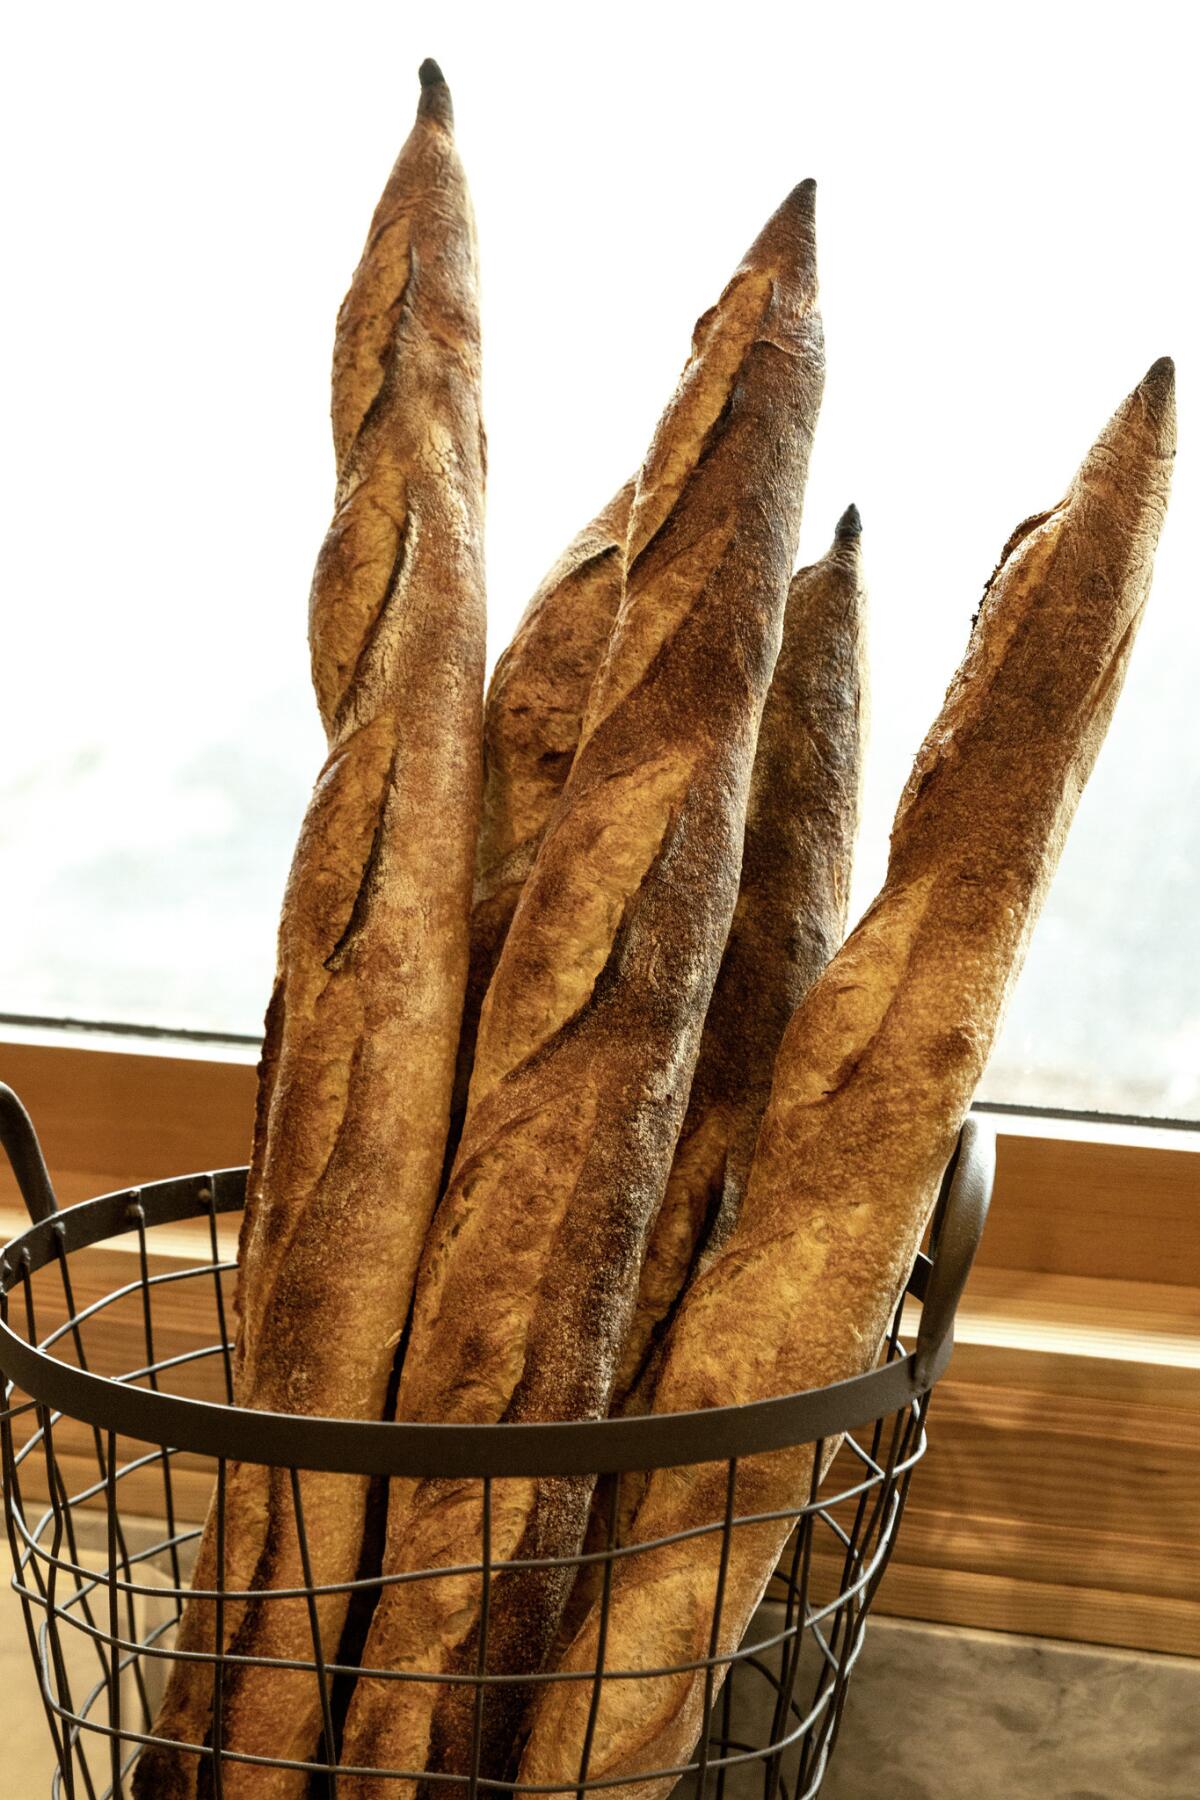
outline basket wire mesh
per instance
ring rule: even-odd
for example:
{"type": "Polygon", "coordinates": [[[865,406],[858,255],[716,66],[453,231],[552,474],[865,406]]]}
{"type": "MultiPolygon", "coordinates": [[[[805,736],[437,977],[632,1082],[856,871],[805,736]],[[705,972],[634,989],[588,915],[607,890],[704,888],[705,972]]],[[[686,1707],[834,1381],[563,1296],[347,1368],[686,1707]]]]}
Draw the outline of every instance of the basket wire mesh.
{"type": "Polygon", "coordinates": [[[0,1088],[0,1130],[35,1223],[0,1259],[0,1365],[6,1373],[0,1452],[13,1573],[57,1765],[50,1792],[67,1800],[103,1800],[129,1794],[131,1770],[145,1745],[170,1745],[152,1731],[158,1702],[176,1653],[210,1669],[213,1729],[193,1750],[199,1795],[221,1800],[234,1764],[296,1770],[299,1792],[351,1800],[367,1776],[389,1788],[416,1781],[425,1795],[602,1792],[631,1780],[590,1770],[604,1683],[703,1680],[703,1728],[690,1760],[636,1773],[697,1800],[814,1800],[834,1748],[872,1603],[895,1544],[913,1472],[925,1451],[930,1390],[950,1355],[954,1310],[983,1224],[991,1182],[990,1141],[969,1121],[944,1181],[928,1249],[915,1263],[907,1295],[924,1301],[916,1350],[905,1348],[898,1306],[877,1368],[868,1375],[805,1395],[703,1414],[542,1426],[435,1427],[275,1417],[233,1408],[230,1278],[235,1266],[218,1224],[242,1204],[244,1169],[154,1183],[58,1213],[32,1129],[14,1096],[0,1088]],[[472,1480],[479,1494],[478,1558],[449,1567],[314,1584],[302,1476],[307,1469],[340,1471],[347,1482],[414,1473],[472,1480]],[[706,1535],[720,1540],[707,1655],[650,1668],[605,1667],[614,1571],[623,1559],[706,1535]],[[470,1690],[472,1727],[454,1768],[409,1769],[341,1762],[340,1729],[352,1682],[361,1672],[392,1683],[425,1679],[470,1690]],[[550,1667],[489,1671],[489,1602],[496,1581],[523,1571],[583,1571],[600,1609],[595,1668],[569,1673],[550,1667]],[[356,1666],[372,1602],[390,1581],[479,1580],[479,1626],[469,1666],[434,1675],[356,1666]],[[265,1594],[224,1584],[228,1471],[236,1460],[269,1463],[287,1476],[305,1583],[265,1594]],[[545,1682],[586,1680],[591,1695],[573,1790],[519,1781],[515,1760],[491,1767],[484,1753],[488,1709],[527,1700],[545,1682]],[[604,1477],[600,1545],[560,1557],[495,1557],[492,1522],[503,1481],[568,1473],[604,1477]],[[247,1665],[309,1674],[319,1697],[321,1740],[308,1761],[249,1754],[226,1741],[225,1686],[247,1665]],[[657,1466],[724,1463],[724,1513],[701,1526],[642,1544],[621,1541],[623,1485],[657,1466]],[[737,1532],[775,1524],[787,1548],[740,1645],[720,1648],[727,1575],[737,1532]],[[312,1656],[302,1659],[240,1656],[224,1639],[227,1607],[255,1599],[306,1606],[312,1656]],[[212,1651],[174,1651],[209,1482],[213,1481],[217,1547],[212,1651]],[[811,1445],[811,1477],[792,1505],[769,1513],[739,1510],[739,1473],[750,1455],[811,1445]],[[113,1251],[86,1294],[72,1278],[73,1254],[127,1237],[122,1281],[113,1251]],[[350,1622],[340,1642],[324,1642],[318,1600],[336,1592],[350,1597],[350,1622]],[[163,1316],[169,1287],[172,1321],[187,1315],[187,1342],[163,1316]],[[155,1246],[175,1226],[169,1257],[155,1246]]]}

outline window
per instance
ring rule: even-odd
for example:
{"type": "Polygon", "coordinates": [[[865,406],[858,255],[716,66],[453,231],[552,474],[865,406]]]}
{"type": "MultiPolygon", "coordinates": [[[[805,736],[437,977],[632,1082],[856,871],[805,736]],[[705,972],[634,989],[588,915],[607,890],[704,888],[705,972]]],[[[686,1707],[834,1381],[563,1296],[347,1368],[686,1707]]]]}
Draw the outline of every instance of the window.
{"type": "Polygon", "coordinates": [[[1159,353],[1177,356],[1184,440],[1151,603],[1113,730],[1083,804],[984,1091],[991,1100],[1200,1118],[1200,964],[1189,943],[1200,857],[1195,686],[1200,518],[1189,420],[1199,312],[1191,215],[1196,142],[1185,20],[1153,2],[1138,9],[1012,6],[987,21],[951,6],[842,12],[743,4],[702,30],[685,8],[610,6],[600,33],[570,9],[533,10],[520,30],[505,9],[362,6],[345,15],[214,6],[200,18],[154,8],[31,10],[11,27],[13,92],[3,114],[12,270],[2,298],[8,396],[4,753],[0,769],[0,1009],[9,1014],[115,1020],[252,1036],[269,990],[275,922],[293,837],[322,751],[303,643],[308,577],[329,514],[328,361],[334,314],[416,97],[416,62],[434,50],[450,78],[480,226],[491,465],[489,547],[493,655],[560,547],[637,463],[683,359],[693,318],[713,299],[760,223],[795,180],[816,174],[829,376],[806,506],[801,559],[819,556],[845,503],[859,502],[873,603],[874,729],[856,901],[865,904],[881,874],[894,798],[960,654],[981,588],[1011,527],[1057,497],[1102,421],[1159,353]]]}

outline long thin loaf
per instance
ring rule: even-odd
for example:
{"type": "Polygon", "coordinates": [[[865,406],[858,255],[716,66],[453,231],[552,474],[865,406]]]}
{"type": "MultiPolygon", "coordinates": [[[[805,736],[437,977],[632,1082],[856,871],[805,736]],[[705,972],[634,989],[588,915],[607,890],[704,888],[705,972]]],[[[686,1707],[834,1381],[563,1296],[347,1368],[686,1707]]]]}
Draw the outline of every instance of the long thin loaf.
{"type": "MultiPolygon", "coordinates": [[[[487,1421],[603,1416],[607,1408],[646,1239],[665,1184],[709,999],[734,907],[754,743],[778,642],[824,368],[815,280],[812,184],[804,184],[778,210],[695,335],[692,357],[639,477],[629,525],[625,587],[617,626],[591,696],[576,758],[519,903],[483,1008],[464,1138],[423,1262],[396,1413],[400,1418],[487,1421]]],[[[342,1757],[350,1764],[463,1771],[471,1734],[470,1696],[435,1682],[388,1682],[361,1676],[352,1699],[342,1757]]],[[[475,1575],[387,1586],[375,1614],[362,1665],[438,1674],[474,1667],[481,1584],[475,1575]]],[[[385,1573],[471,1562],[478,1556],[482,1496],[477,1482],[392,1482],[385,1573]]],[[[490,1528],[495,1558],[568,1554],[583,1537],[589,1481],[498,1483],[490,1528]]],[[[565,1595],[565,1575],[546,1571],[498,1577],[489,1598],[488,1665],[492,1671],[536,1669],[549,1647],[565,1595]]],[[[524,1696],[515,1683],[490,1695],[483,1730],[483,1772],[504,1768],[524,1696]]],[[[345,1784],[354,1800],[406,1790],[366,1778],[345,1784]]]]}
{"type": "MultiPolygon", "coordinates": [[[[678,1311],[657,1381],[656,1412],[754,1401],[847,1378],[872,1366],[914,1256],[944,1166],[977,1084],[1078,799],[1112,714],[1146,596],[1169,484],[1174,441],[1173,370],[1158,362],[1105,428],[1062,503],[1016,530],[991,580],[966,656],[900,799],[884,890],[795,1015],[782,1046],[738,1227],[678,1311]]],[[[634,1524],[634,1541],[652,1546],[615,1567],[604,1666],[636,1670],[707,1657],[723,1533],[665,1545],[654,1540],[723,1518],[727,1467],[710,1464],[652,1474],[634,1524]]],[[[686,1762],[702,1728],[704,1669],[669,1677],[604,1682],[587,1773],[643,1800],[667,1794],[672,1780],[639,1780],[640,1772],[686,1762]]],[[[585,1680],[541,1688],[520,1780],[576,1788],[592,1689],[585,1680]]],[[[788,1523],[738,1526],[731,1540],[717,1655],[736,1648],[788,1536],[788,1523]]],[[[812,1454],[804,1449],[750,1459],[738,1467],[736,1510],[743,1516],[796,1505],[807,1494],[812,1454]]],[[[599,1619],[594,1608],[562,1661],[565,1671],[595,1669],[599,1619]]]]}
{"type": "Polygon", "coordinates": [[[664,1199],[650,1238],[636,1305],[613,1395],[614,1411],[634,1390],[654,1341],[675,1305],[701,1246],[713,1254],[736,1220],[770,1086],[776,1050],[796,1006],[843,942],[860,798],[866,708],[865,603],[860,554],[861,520],[854,506],[842,516],[828,554],[791,580],[779,654],[761,721],[751,782],[738,900],[704,1028],[687,1110],[664,1199]]]}
{"type": "Polygon", "coordinates": [[[449,1149],[455,1151],[465,1110],[480,1011],[516,906],[575,755],[588,696],[614,625],[622,589],[625,539],[634,484],[630,480],[573,540],[537,589],[492,674],[485,700],[483,802],[471,923],[470,954],[449,1149]]]}
{"type": "MultiPolygon", "coordinates": [[[[466,971],[468,920],[479,808],[484,619],[482,547],[484,470],[474,227],[453,139],[450,95],[435,64],[424,64],[418,117],[375,215],[367,248],[338,321],[333,410],[338,479],[335,516],[318,558],[310,610],[313,675],[330,749],[305,817],[285,893],[241,1248],[235,1398],[242,1407],[352,1418],[380,1418],[440,1177],[466,971]]],[[[305,1583],[288,1474],[235,1464],[227,1471],[223,1582],[228,1589],[294,1587],[305,1583]]],[[[314,1672],[230,1664],[223,1672],[222,1741],[227,1750],[273,1757],[310,1757],[322,1727],[314,1672]]],[[[305,1473],[300,1486],[314,1582],[353,1580],[362,1537],[366,1481],[305,1473]]],[[[244,1604],[225,1601],[225,1647],[237,1656],[314,1659],[308,1609],[303,1599],[244,1604]]],[[[201,1743],[210,1725],[212,1670],[203,1664],[176,1664],[156,1730],[201,1743]]],[[[213,1791],[210,1762],[148,1749],[138,1764],[135,1791],[148,1800],[213,1791]]],[[[262,1800],[304,1793],[304,1774],[226,1761],[222,1793],[262,1800]]],[[[179,1648],[212,1652],[216,1624],[211,1602],[193,1601],[180,1627],[179,1648]]],[[[334,1654],[347,1600],[329,1594],[317,1603],[326,1656],[334,1654]]],[[[210,1514],[198,1562],[197,1585],[216,1586],[216,1519],[210,1514]]]]}
{"type": "MultiPolygon", "coordinates": [[[[795,1007],[843,941],[859,803],[866,704],[865,605],[860,556],[861,519],[853,506],[840,519],[831,549],[818,563],[798,571],[791,581],[780,650],[760,725],[751,780],[738,900],[704,1028],[687,1110],[664,1196],[643,1261],[637,1300],[613,1391],[610,1413],[651,1411],[662,1340],[689,1281],[714,1256],[736,1220],[770,1086],[776,1051],[795,1007]]],[[[602,1589],[604,1563],[583,1564],[562,1618],[557,1642],[565,1648],[602,1589]]],[[[596,1483],[584,1547],[602,1554],[612,1532],[613,1476],[596,1483]]],[[[619,1483],[616,1541],[625,1541],[645,1479],[631,1471],[619,1483]]]]}

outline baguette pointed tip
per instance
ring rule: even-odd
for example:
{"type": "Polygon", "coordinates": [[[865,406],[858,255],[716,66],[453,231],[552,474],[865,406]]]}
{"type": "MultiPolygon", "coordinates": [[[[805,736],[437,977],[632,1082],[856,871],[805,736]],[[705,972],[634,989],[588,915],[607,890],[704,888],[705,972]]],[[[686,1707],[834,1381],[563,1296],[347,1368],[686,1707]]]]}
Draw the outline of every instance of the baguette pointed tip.
{"type": "Polygon", "coordinates": [[[783,224],[795,231],[797,225],[806,232],[812,232],[815,213],[816,181],[809,177],[795,186],[789,191],[764,229],[764,233],[783,224]]]}
{"type": "Polygon", "coordinates": [[[420,97],[418,108],[418,118],[431,118],[450,130],[453,124],[453,109],[450,91],[440,66],[434,58],[426,58],[419,67],[420,97]]]}
{"type": "Polygon", "coordinates": [[[1147,447],[1156,456],[1169,458],[1174,452],[1176,426],[1174,364],[1170,357],[1164,356],[1155,361],[1137,386],[1120,405],[1097,443],[1110,449],[1116,445],[1122,455],[1140,456],[1147,447]],[[1146,442],[1147,432],[1151,441],[1149,447],[1146,442]]]}
{"type": "Polygon", "coordinates": [[[748,262],[789,271],[792,276],[804,274],[815,289],[816,268],[815,181],[807,178],[789,192],[763,227],[747,255],[748,262]]]}
{"type": "Polygon", "coordinates": [[[1156,418],[1162,415],[1169,407],[1174,395],[1175,377],[1175,365],[1171,356],[1162,356],[1153,363],[1140,384],[1139,390],[1156,418]]]}
{"type": "Polygon", "coordinates": [[[1169,460],[1174,454],[1176,443],[1176,420],[1174,366],[1172,358],[1164,356],[1155,361],[1135,388],[1126,395],[1105,426],[1081,466],[1081,474],[1094,475],[1103,482],[1112,480],[1113,458],[1131,468],[1140,467],[1147,457],[1169,460]]]}

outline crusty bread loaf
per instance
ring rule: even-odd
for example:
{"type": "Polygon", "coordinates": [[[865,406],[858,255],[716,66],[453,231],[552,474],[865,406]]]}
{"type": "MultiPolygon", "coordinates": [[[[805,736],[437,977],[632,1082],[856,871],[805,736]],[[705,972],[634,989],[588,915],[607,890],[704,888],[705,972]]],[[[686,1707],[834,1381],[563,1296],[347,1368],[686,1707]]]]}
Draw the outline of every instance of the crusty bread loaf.
{"type": "MultiPolygon", "coordinates": [[[[464,1137],[422,1264],[396,1413],[400,1418],[487,1421],[603,1416],[607,1407],[648,1231],[664,1188],[709,998],[734,907],[755,738],[778,643],[824,366],[815,282],[811,184],[804,184],[775,213],[695,337],[692,357],[640,474],[629,525],[625,587],[617,625],[591,696],[575,762],[523,891],[483,1008],[464,1137]]],[[[347,1719],[343,1761],[385,1767],[463,1771],[471,1734],[471,1697],[462,1687],[361,1677],[347,1719]]],[[[478,1575],[391,1585],[380,1596],[362,1666],[443,1673],[474,1667],[480,1595],[478,1575]]],[[[479,1557],[481,1496],[477,1482],[392,1482],[385,1573],[466,1563],[479,1557]]],[[[495,1559],[568,1553],[583,1536],[589,1481],[499,1482],[493,1497],[491,1545],[495,1559]]],[[[488,1670],[534,1669],[548,1650],[564,1596],[561,1571],[500,1575],[490,1592],[488,1670]]],[[[523,1695],[517,1682],[488,1696],[483,1735],[483,1772],[504,1768],[523,1695]]],[[[342,1778],[353,1798],[403,1794],[405,1784],[342,1778]]]]}
{"type": "Polygon", "coordinates": [[[839,522],[832,546],[820,561],[797,572],[790,585],[781,646],[762,718],[751,781],[738,900],[704,1028],[687,1110],[664,1199],[649,1240],[636,1306],[612,1398],[614,1412],[633,1394],[658,1334],[677,1301],[699,1248],[714,1254],[736,1217],[770,1087],[775,1054],[795,1007],[843,941],[859,806],[866,704],[865,597],[861,574],[859,513],[851,506],[839,522]]]}
{"type": "Polygon", "coordinates": [[[469,967],[448,1151],[455,1151],[465,1110],[480,1010],[523,886],[530,872],[550,816],[573,762],[587,698],[613,628],[622,589],[625,539],[634,483],[628,481],[572,542],[543,579],[492,674],[484,706],[484,774],[482,812],[471,923],[469,967]]]}
{"type": "MultiPolygon", "coordinates": [[[[885,888],[799,1009],[784,1039],[740,1217],[723,1251],[687,1295],[667,1341],[654,1406],[662,1412],[756,1400],[847,1378],[871,1366],[911,1264],[939,1179],[979,1078],[1073,812],[1112,713],[1150,582],[1152,557],[1166,501],[1174,439],[1173,375],[1169,361],[1157,363],[1104,430],[1062,503],[1020,527],[1005,547],[963,662],[899,802],[885,888]]],[[[707,1657],[722,1533],[717,1532],[622,1559],[614,1574],[604,1662],[610,1668],[640,1669],[707,1657]]],[[[587,1774],[646,1800],[666,1794],[671,1780],[637,1780],[639,1772],[686,1762],[700,1734],[704,1671],[603,1685],[587,1774]]],[[[541,1689],[520,1780],[575,1789],[592,1691],[586,1680],[541,1689]]],[[[644,1543],[724,1517],[725,1464],[655,1472],[635,1517],[634,1541],[644,1543]]],[[[781,1551],[787,1525],[742,1525],[732,1535],[717,1654],[735,1649],[781,1551]]],[[[808,1489],[811,1455],[804,1449],[750,1459],[738,1467],[736,1509],[743,1516],[799,1504],[808,1489]]],[[[595,1669],[598,1616],[594,1608],[561,1663],[569,1671],[595,1669]]]]}
{"type": "MultiPolygon", "coordinates": [[[[661,1207],[650,1239],[609,1411],[640,1414],[652,1410],[661,1341],[689,1280],[716,1254],[735,1222],[770,1089],[775,1054],[795,1007],[843,941],[859,804],[866,708],[865,599],[861,573],[859,513],[853,506],[842,516],[827,556],[791,578],[780,651],[762,717],[751,781],[738,900],[704,1028],[687,1110],[661,1207]]],[[[604,1565],[598,1561],[582,1566],[564,1612],[556,1643],[565,1649],[602,1587],[604,1565]]],[[[596,1484],[584,1548],[599,1555],[610,1539],[614,1479],[596,1484]]],[[[626,1540],[645,1476],[627,1471],[619,1484],[617,1539],[626,1540]]]]}
{"type": "MultiPolygon", "coordinates": [[[[435,64],[424,65],[418,119],[394,169],[339,322],[334,369],[334,428],[339,474],[335,516],[316,563],[310,619],[314,680],[331,747],[301,829],[283,908],[240,1260],[236,1401],[256,1409],[374,1419],[383,1415],[395,1347],[409,1311],[414,1275],[439,1186],[466,971],[468,922],[480,799],[484,610],[482,549],[484,468],[474,227],[454,143],[449,93],[435,64]]],[[[228,1588],[301,1586],[303,1575],[288,1474],[238,1464],[229,1469],[224,1578],[228,1588]]],[[[275,1757],[310,1757],[322,1726],[314,1673],[231,1664],[223,1672],[223,1743],[228,1750],[275,1757]]],[[[354,1477],[302,1475],[307,1544],[316,1583],[351,1581],[360,1549],[366,1483],[354,1477]]],[[[313,1658],[305,1601],[228,1602],[225,1643],[236,1655],[313,1658]]],[[[196,1742],[209,1730],[211,1670],[176,1664],[156,1730],[196,1742]]],[[[147,1799],[211,1791],[211,1764],[151,1749],[139,1761],[136,1792],[147,1799]]],[[[232,1761],[223,1766],[223,1794],[265,1800],[304,1793],[306,1776],[232,1761]]],[[[193,1602],[181,1626],[180,1647],[210,1652],[216,1627],[211,1603],[193,1602]]],[[[318,1603],[325,1655],[335,1654],[346,1598],[334,1594],[318,1603]]],[[[215,1519],[210,1516],[197,1568],[200,1585],[215,1585],[215,1519]]]]}

